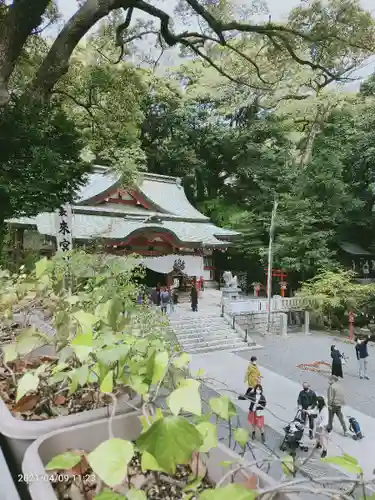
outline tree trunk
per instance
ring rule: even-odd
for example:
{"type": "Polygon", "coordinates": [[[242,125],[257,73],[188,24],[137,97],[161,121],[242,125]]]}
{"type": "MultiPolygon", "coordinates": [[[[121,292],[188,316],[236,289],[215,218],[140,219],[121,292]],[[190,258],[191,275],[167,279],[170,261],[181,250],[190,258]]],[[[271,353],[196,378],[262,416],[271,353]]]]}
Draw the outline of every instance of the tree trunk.
{"type": "Polygon", "coordinates": [[[4,106],[9,100],[8,84],[10,76],[12,75],[15,65],[29,36],[40,24],[44,13],[51,0],[16,0],[7,8],[7,12],[0,19],[0,106],[4,106]]]}
{"type": "Polygon", "coordinates": [[[136,3],[136,0],[87,0],[77,11],[66,24],[52,45],[50,50],[39,69],[33,82],[30,89],[30,93],[35,97],[44,99],[48,99],[55,85],[64,74],[68,71],[69,65],[69,60],[75,48],[83,37],[99,20],[108,15],[111,11],[122,7],[127,8],[136,3]]]}

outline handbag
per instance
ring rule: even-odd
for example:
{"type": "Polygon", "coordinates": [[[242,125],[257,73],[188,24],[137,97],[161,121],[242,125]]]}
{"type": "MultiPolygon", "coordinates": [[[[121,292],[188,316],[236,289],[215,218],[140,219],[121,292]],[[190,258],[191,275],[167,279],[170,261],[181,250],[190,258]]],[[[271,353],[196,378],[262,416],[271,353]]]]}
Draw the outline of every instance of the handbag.
{"type": "Polygon", "coordinates": [[[264,416],[264,410],[262,409],[260,410],[256,410],[256,415],[257,417],[261,417],[264,416]]]}

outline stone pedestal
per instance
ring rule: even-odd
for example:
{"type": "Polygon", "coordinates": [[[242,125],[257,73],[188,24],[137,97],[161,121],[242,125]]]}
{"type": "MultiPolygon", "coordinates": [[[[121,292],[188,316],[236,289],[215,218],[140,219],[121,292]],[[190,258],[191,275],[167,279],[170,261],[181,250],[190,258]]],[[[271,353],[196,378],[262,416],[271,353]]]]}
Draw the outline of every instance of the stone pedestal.
{"type": "Polygon", "coordinates": [[[239,298],[239,293],[241,292],[241,288],[237,287],[226,287],[222,288],[222,299],[237,300],[238,296],[239,298]]]}
{"type": "Polygon", "coordinates": [[[304,331],[305,335],[310,335],[310,312],[307,310],[305,310],[305,314],[304,331]]]}

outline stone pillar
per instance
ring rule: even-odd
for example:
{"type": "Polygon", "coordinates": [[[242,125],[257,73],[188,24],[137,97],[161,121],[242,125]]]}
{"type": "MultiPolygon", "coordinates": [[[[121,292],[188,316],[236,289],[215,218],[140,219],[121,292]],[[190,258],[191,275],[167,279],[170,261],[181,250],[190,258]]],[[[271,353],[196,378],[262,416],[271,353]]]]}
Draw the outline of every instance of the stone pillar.
{"type": "Polygon", "coordinates": [[[305,312],[304,331],[305,335],[309,335],[310,333],[310,328],[309,330],[310,322],[310,312],[307,310],[305,310],[305,312]]]}
{"type": "Polygon", "coordinates": [[[288,317],[287,313],[280,313],[280,335],[284,337],[287,337],[287,331],[288,317]]]}

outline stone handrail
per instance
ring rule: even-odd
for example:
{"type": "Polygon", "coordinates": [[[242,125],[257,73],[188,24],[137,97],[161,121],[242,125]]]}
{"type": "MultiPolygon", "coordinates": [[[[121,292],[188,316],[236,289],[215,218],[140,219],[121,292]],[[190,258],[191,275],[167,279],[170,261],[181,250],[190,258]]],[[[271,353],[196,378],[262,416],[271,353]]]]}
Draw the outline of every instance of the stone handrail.
{"type": "MultiPolygon", "coordinates": [[[[268,298],[245,298],[236,300],[223,299],[223,304],[226,312],[233,315],[239,314],[260,313],[266,313],[268,310],[268,298]]],[[[297,297],[283,298],[279,296],[274,296],[271,301],[271,311],[278,312],[286,312],[296,310],[304,310],[308,308],[311,303],[311,298],[297,297]]]]}

